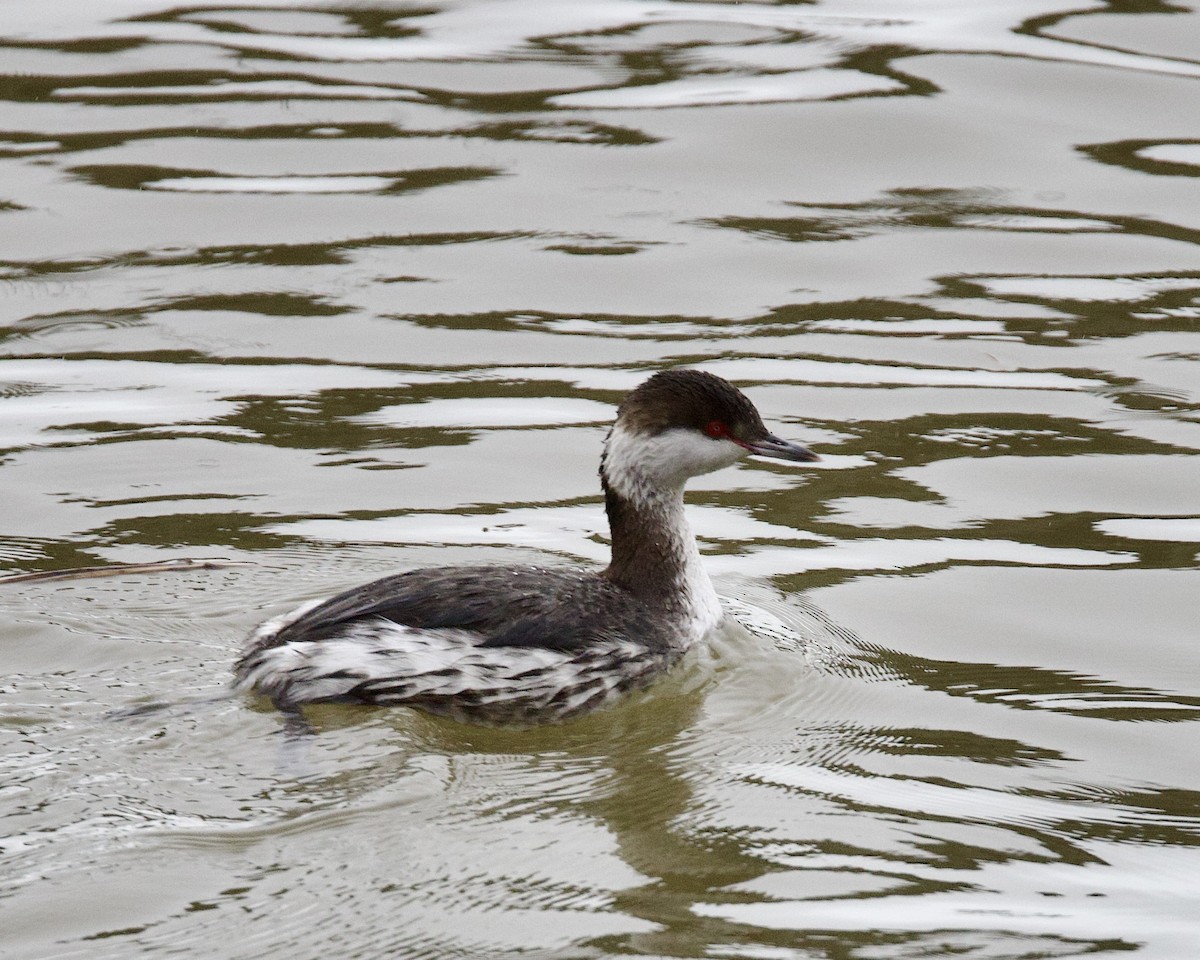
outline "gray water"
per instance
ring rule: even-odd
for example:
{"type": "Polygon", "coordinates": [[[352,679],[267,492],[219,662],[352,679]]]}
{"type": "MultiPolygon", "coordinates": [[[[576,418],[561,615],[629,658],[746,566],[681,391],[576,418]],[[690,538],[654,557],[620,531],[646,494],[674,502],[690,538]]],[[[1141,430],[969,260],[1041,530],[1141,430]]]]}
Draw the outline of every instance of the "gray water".
{"type": "Polygon", "coordinates": [[[0,574],[201,557],[233,561],[222,568],[0,585],[0,952],[5,958],[652,957],[865,960],[943,956],[1194,958],[1200,950],[1200,672],[1195,648],[1200,607],[1200,12],[1151,0],[1057,8],[1045,0],[957,3],[673,3],[656,0],[192,4],[7,0],[0,11],[0,574]],[[426,563],[603,563],[607,549],[595,464],[615,402],[651,371],[677,364],[709,369],[742,384],[777,432],[821,451],[816,468],[754,461],[693,483],[689,509],[711,571],[736,620],[654,689],[572,724],[522,731],[477,729],[403,710],[321,707],[298,742],[266,704],[222,697],[240,640],[260,619],[366,579],[426,563]]]}

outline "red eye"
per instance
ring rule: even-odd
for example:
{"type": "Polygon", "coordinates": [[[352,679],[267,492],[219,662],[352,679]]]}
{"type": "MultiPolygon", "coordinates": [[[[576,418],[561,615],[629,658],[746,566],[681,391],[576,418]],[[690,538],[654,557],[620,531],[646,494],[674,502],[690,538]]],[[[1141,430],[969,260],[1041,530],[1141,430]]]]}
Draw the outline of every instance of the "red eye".
{"type": "Polygon", "coordinates": [[[726,424],[718,420],[713,420],[706,425],[705,432],[708,436],[715,439],[719,439],[727,437],[729,432],[726,424]]]}

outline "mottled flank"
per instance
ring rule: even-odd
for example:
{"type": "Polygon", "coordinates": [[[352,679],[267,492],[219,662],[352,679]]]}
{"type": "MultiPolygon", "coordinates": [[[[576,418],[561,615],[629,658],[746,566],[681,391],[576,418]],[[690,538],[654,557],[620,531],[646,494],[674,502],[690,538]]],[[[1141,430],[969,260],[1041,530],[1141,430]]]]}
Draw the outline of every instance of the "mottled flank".
{"type": "Polygon", "coordinates": [[[533,567],[466,567],[412,571],[363,585],[322,603],[310,603],[259,628],[236,668],[239,689],[258,689],[284,708],[321,700],[404,705],[483,723],[517,723],[566,718],[594,708],[623,692],[646,682],[675,661],[687,646],[681,623],[657,616],[652,608],[604,577],[533,567]]]}

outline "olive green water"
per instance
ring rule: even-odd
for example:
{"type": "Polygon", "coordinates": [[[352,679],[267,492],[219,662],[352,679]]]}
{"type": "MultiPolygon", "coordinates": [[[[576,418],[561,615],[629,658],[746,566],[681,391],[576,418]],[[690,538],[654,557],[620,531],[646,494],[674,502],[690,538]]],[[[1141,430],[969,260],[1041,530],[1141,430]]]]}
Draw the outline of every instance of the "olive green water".
{"type": "Polygon", "coordinates": [[[764,4],[542,0],[412,4],[0,2],[0,574],[194,557],[239,561],[221,569],[0,585],[0,954],[6,958],[579,958],[642,956],[768,960],[1118,956],[1194,958],[1200,950],[1200,568],[1200,12],[1151,0],[1057,8],[1048,2],[764,4]],[[742,384],[777,432],[821,451],[817,468],[755,461],[693,483],[690,512],[718,587],[746,629],[730,627],[652,691],[573,724],[527,731],[479,730],[409,712],[326,707],[310,714],[315,736],[290,741],[273,710],[222,694],[241,639],[255,623],[300,601],[415,564],[473,562],[603,563],[606,551],[595,464],[614,403],[652,370],[686,363],[742,384]],[[156,701],[179,706],[124,720],[113,712],[156,701]]]}

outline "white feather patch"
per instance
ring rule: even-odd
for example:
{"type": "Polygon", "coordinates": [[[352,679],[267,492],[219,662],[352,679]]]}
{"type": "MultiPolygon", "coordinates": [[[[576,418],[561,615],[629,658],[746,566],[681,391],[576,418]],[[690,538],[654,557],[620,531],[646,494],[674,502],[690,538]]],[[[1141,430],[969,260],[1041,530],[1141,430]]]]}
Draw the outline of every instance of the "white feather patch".
{"type": "Polygon", "coordinates": [[[631,641],[601,641],[575,653],[536,647],[482,647],[479,635],[462,630],[421,630],[378,619],[350,624],[342,635],[319,641],[290,642],[263,650],[251,658],[236,684],[239,690],[255,689],[289,705],[335,699],[353,694],[381,703],[402,703],[409,700],[442,701],[446,712],[470,718],[475,707],[502,711],[507,703],[523,715],[542,708],[552,715],[566,716],[609,699],[621,688],[666,666],[668,660],[631,641]],[[469,693],[470,702],[455,706],[452,699],[469,693]]]}
{"type": "Polygon", "coordinates": [[[689,478],[728,467],[744,457],[748,451],[731,440],[710,438],[693,429],[671,428],[652,436],[633,430],[618,422],[611,430],[606,446],[605,469],[610,484],[618,492],[633,499],[643,500],[647,495],[677,494],[689,478]]]}

